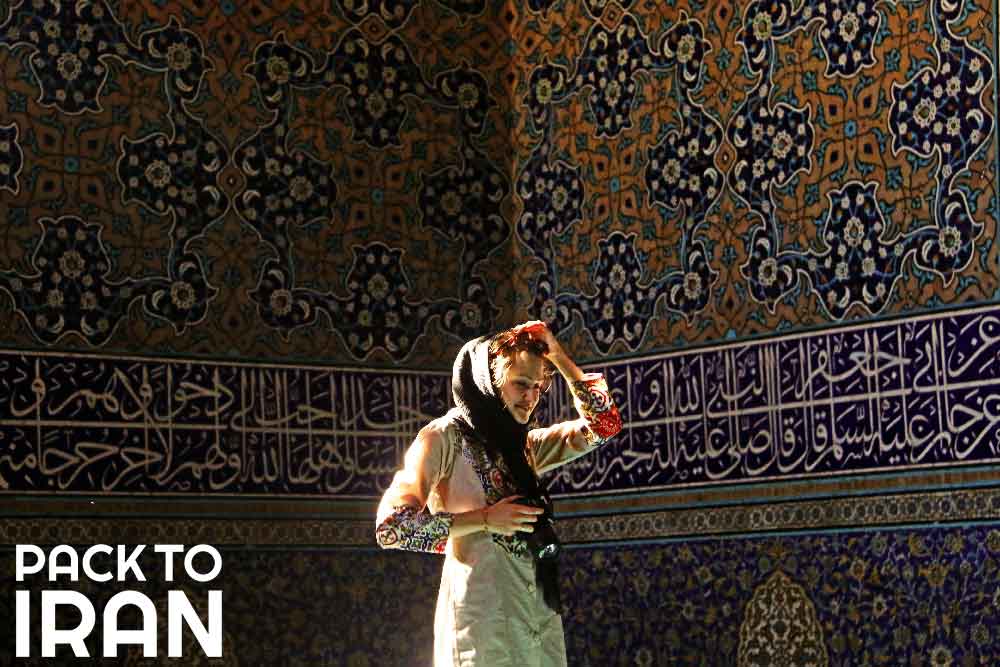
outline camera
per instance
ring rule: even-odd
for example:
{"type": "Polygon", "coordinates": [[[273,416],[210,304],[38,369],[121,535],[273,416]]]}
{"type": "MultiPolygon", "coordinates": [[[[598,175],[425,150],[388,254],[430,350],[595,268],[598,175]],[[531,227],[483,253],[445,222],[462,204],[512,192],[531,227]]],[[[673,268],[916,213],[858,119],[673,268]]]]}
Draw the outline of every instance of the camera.
{"type": "Polygon", "coordinates": [[[551,501],[546,497],[536,496],[527,496],[517,501],[521,504],[543,509],[543,513],[537,517],[533,532],[524,534],[524,539],[534,559],[546,559],[555,558],[561,550],[561,543],[554,528],[553,522],[551,501]]]}

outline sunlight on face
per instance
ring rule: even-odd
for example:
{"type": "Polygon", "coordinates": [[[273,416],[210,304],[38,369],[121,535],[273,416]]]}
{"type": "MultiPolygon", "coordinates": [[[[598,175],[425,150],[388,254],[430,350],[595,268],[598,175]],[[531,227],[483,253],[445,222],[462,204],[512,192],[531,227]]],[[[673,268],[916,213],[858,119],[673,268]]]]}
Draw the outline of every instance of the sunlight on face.
{"type": "Polygon", "coordinates": [[[527,351],[521,350],[515,354],[508,367],[505,380],[500,388],[501,398],[505,407],[519,423],[526,424],[538,402],[546,384],[545,363],[542,357],[527,351]]]}

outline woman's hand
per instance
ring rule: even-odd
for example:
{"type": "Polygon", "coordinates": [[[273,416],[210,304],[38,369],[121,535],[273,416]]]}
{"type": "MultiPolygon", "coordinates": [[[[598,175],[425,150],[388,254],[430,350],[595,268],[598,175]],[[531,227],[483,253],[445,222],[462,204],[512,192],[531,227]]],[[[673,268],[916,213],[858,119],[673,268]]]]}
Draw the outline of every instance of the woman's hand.
{"type": "Polygon", "coordinates": [[[517,327],[517,331],[526,333],[532,338],[545,344],[548,351],[544,356],[550,359],[563,355],[564,353],[560,344],[545,322],[536,320],[523,323],[517,327]]]}
{"type": "Polygon", "coordinates": [[[543,513],[543,509],[515,503],[514,501],[523,496],[516,495],[507,497],[490,506],[484,508],[485,521],[488,532],[510,536],[518,532],[533,532],[534,526],[538,516],[543,513]]]}
{"type": "Polygon", "coordinates": [[[584,377],[583,373],[569,357],[565,352],[546,323],[542,321],[528,321],[518,326],[517,330],[525,332],[533,338],[545,344],[548,350],[543,356],[555,367],[568,383],[579,381],[584,377]]]}

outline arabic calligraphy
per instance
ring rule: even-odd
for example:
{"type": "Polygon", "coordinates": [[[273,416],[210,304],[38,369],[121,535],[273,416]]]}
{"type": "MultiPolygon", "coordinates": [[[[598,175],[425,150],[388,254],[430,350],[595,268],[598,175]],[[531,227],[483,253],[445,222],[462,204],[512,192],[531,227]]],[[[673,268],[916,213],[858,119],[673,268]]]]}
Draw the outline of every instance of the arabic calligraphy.
{"type": "MultiPolygon", "coordinates": [[[[617,361],[590,368],[604,373],[623,418],[624,428],[607,446],[556,471],[549,481],[552,492],[567,493],[723,484],[1000,461],[1000,312],[987,309],[945,316],[921,317],[873,326],[730,345],[651,358],[617,361]]],[[[129,360],[0,352],[0,491],[52,491],[377,496],[388,486],[417,430],[451,406],[448,373],[341,370],[186,361],[129,360]]],[[[540,405],[539,423],[546,424],[576,416],[571,397],[560,384],[540,405]]]]}
{"type": "Polygon", "coordinates": [[[448,410],[448,375],[422,372],[398,373],[216,364],[207,362],[163,361],[0,353],[0,491],[185,492],[370,495],[385,489],[415,434],[423,424],[448,410]]]}
{"type": "Polygon", "coordinates": [[[1000,420],[1000,313],[988,310],[959,315],[916,318],[885,325],[730,346],[602,366],[626,427],[607,449],[560,469],[550,487],[554,493],[727,483],[997,461],[1000,420]]]}

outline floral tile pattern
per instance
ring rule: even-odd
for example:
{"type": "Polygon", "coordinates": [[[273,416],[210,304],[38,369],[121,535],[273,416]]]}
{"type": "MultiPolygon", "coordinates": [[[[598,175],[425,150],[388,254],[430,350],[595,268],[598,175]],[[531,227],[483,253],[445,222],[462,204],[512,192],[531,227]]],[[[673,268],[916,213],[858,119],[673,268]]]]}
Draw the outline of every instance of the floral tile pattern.
{"type": "Polygon", "coordinates": [[[916,3],[789,0],[746,4],[684,2],[666,5],[570,3],[556,12],[551,2],[531,4],[530,18],[515,26],[518,159],[516,193],[520,197],[516,252],[526,260],[520,284],[532,294],[519,311],[544,318],[591,355],[628,354],[771,332],[833,325],[995,297],[997,192],[994,7],[932,0],[916,3]],[[607,286],[618,275],[628,276],[631,294],[607,286]]]}
{"type": "Polygon", "coordinates": [[[198,353],[436,366],[463,340],[495,327],[507,297],[491,285],[510,237],[509,202],[512,184],[501,158],[506,140],[501,78],[506,59],[501,32],[485,28],[499,9],[478,1],[357,3],[197,3],[180,11],[163,3],[20,0],[4,6],[0,22],[0,64],[7,87],[0,100],[0,209],[8,240],[0,254],[0,292],[15,315],[3,321],[3,339],[29,347],[78,346],[144,353],[198,353]],[[66,252],[80,255],[67,270],[57,263],[66,252]]]}
{"type": "Polygon", "coordinates": [[[444,368],[463,340],[520,318],[545,318],[580,358],[656,351],[778,330],[822,326],[993,299],[998,290],[996,73],[993,5],[939,0],[854,2],[821,0],[705,4],[692,0],[660,6],[630,2],[457,1],[199,3],[179,13],[157,2],[18,0],[0,18],[0,64],[7,87],[0,99],[0,211],[9,233],[0,249],[0,289],[14,315],[0,323],[2,337],[25,347],[78,346],[135,352],[293,357],[365,364],[444,368]],[[51,234],[68,219],[91,236],[84,259],[98,266],[88,285],[38,260],[51,261],[51,234]]]}

